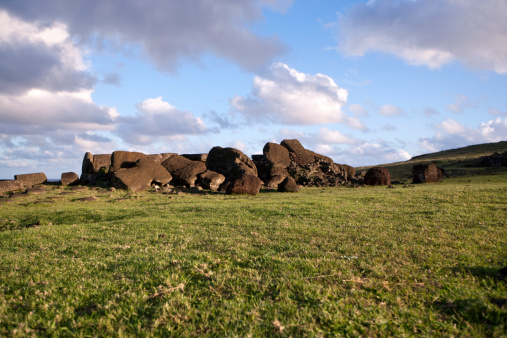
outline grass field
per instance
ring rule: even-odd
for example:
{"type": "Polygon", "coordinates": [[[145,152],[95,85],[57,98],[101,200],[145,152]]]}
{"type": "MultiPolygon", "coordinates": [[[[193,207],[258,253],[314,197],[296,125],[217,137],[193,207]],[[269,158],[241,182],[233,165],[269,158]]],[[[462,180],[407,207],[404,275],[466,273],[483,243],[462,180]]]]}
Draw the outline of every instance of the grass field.
{"type": "Polygon", "coordinates": [[[442,183],[424,184],[409,188],[304,188],[300,193],[286,194],[265,191],[255,197],[201,194],[168,195],[153,193],[130,193],[120,190],[110,193],[88,190],[65,195],[55,186],[48,186],[45,194],[20,198],[0,205],[0,336],[50,335],[71,336],[199,336],[203,335],[226,336],[393,336],[397,335],[478,336],[507,336],[507,281],[498,275],[498,269],[507,265],[507,175],[503,174],[449,179],[442,183]],[[76,200],[94,193],[98,201],[80,202],[76,200]]]}

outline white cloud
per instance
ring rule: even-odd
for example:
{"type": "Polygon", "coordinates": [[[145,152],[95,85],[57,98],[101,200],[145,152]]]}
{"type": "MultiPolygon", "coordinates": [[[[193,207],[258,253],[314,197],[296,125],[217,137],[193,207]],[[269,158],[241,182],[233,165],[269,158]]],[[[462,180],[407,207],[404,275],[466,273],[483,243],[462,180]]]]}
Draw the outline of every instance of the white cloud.
{"type": "Polygon", "coordinates": [[[458,95],[460,96],[457,96],[454,104],[449,104],[445,107],[453,112],[457,114],[462,113],[465,108],[477,108],[476,104],[471,101],[467,96],[463,95],[458,95]]]}
{"type": "Polygon", "coordinates": [[[391,116],[404,115],[405,113],[406,112],[402,109],[396,106],[389,104],[388,104],[380,107],[380,111],[379,109],[378,114],[385,116],[391,116]]]}
{"type": "Polygon", "coordinates": [[[358,104],[350,104],[348,107],[349,110],[359,117],[362,116],[368,116],[368,112],[367,109],[362,106],[358,104]]]}
{"type": "Polygon", "coordinates": [[[207,130],[201,118],[195,116],[190,112],[178,109],[162,99],[161,97],[147,99],[136,105],[139,112],[136,116],[122,116],[118,117],[118,124],[116,132],[122,139],[131,144],[136,145],[145,145],[159,141],[165,138],[172,138],[176,136],[187,135],[196,135],[206,133],[207,130]]]}
{"type": "Polygon", "coordinates": [[[232,60],[248,70],[255,70],[264,65],[270,64],[275,56],[285,52],[288,48],[276,36],[266,37],[258,36],[249,29],[252,24],[263,19],[263,9],[267,7],[282,12],[292,5],[292,0],[244,0],[240,1],[220,0],[171,1],[159,0],[146,1],[141,4],[138,0],[111,1],[95,0],[75,0],[71,1],[47,0],[42,2],[38,0],[24,0],[23,2],[13,1],[1,1],[0,6],[27,21],[54,22],[61,22],[68,26],[70,33],[83,39],[100,40],[107,39],[120,46],[134,43],[142,47],[143,52],[161,69],[175,70],[182,59],[198,60],[201,54],[210,53],[232,60]]]}
{"type": "Polygon", "coordinates": [[[340,132],[336,130],[331,130],[327,128],[321,128],[317,134],[314,137],[318,142],[326,144],[353,144],[357,142],[352,138],[344,135],[340,132]]]}
{"type": "Polygon", "coordinates": [[[274,63],[266,77],[254,76],[252,93],[246,97],[236,96],[230,100],[232,109],[244,115],[247,119],[260,121],[265,120],[292,125],[310,125],[343,122],[360,129],[364,127],[357,119],[347,119],[342,112],[342,107],[346,104],[348,92],[337,85],[332,78],[322,74],[311,75],[299,72],[282,63],[274,63]]]}
{"type": "Polygon", "coordinates": [[[432,138],[419,138],[419,146],[425,150],[436,151],[460,147],[468,145],[503,141],[507,140],[507,118],[503,118],[499,118],[482,123],[475,128],[467,127],[456,121],[449,118],[435,126],[437,133],[432,138]]]}
{"type": "Polygon", "coordinates": [[[440,113],[434,109],[429,107],[424,107],[423,112],[423,113],[427,118],[431,118],[433,116],[440,115],[440,113]]]}
{"type": "Polygon", "coordinates": [[[490,108],[489,110],[490,114],[495,115],[507,116],[507,111],[501,111],[497,109],[493,108],[490,108]]]}
{"type": "Polygon", "coordinates": [[[338,20],[339,25],[338,48],[347,56],[362,56],[369,51],[379,51],[394,55],[413,65],[424,65],[432,69],[438,68],[447,63],[457,60],[472,68],[491,70],[501,74],[507,73],[507,21],[504,16],[507,11],[507,2],[503,0],[466,0],[462,1],[450,0],[421,0],[417,1],[397,0],[378,0],[352,6],[348,12],[341,14],[338,20]]]}

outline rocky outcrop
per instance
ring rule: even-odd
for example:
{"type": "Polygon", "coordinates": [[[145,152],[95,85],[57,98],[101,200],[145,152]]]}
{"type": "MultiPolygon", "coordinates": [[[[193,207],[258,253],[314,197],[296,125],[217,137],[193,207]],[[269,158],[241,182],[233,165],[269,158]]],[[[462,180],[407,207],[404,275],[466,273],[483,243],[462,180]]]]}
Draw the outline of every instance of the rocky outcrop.
{"type": "Polygon", "coordinates": [[[112,174],[112,183],[115,188],[128,189],[135,192],[144,191],[150,188],[153,183],[163,186],[169,183],[172,179],[171,174],[160,164],[158,164],[155,160],[144,157],[134,163],[134,166],[130,168],[121,168],[112,174]]]}
{"type": "Polygon", "coordinates": [[[387,168],[381,167],[373,167],[368,170],[365,175],[364,180],[364,184],[373,186],[378,185],[390,185],[391,181],[390,174],[387,168]]]}
{"type": "Polygon", "coordinates": [[[61,173],[61,184],[64,186],[79,184],[79,181],[80,183],[79,177],[76,173],[72,172],[61,173]]]}
{"type": "Polygon", "coordinates": [[[242,176],[231,181],[226,190],[226,194],[243,194],[256,195],[259,193],[262,183],[262,181],[256,176],[248,174],[242,176]]]}
{"type": "Polygon", "coordinates": [[[207,170],[209,171],[207,171],[199,175],[199,181],[204,189],[208,189],[214,191],[218,191],[220,187],[220,186],[225,180],[225,176],[222,175],[216,172],[207,170]]]}
{"type": "Polygon", "coordinates": [[[232,181],[246,175],[257,176],[257,168],[252,160],[238,149],[231,148],[213,147],[209,153],[206,161],[206,165],[209,170],[217,172],[225,176],[227,181],[232,181]]]}
{"type": "Polygon", "coordinates": [[[17,175],[14,176],[15,180],[19,182],[24,188],[30,188],[36,185],[46,183],[47,179],[46,175],[42,172],[38,173],[36,173],[17,175]]]}
{"type": "Polygon", "coordinates": [[[5,194],[3,193],[11,192],[23,189],[23,185],[19,181],[15,180],[0,180],[0,194],[5,194]]]}
{"type": "Polygon", "coordinates": [[[145,156],[148,158],[152,159],[156,162],[160,164],[169,158],[177,154],[173,153],[162,153],[160,154],[152,154],[145,156]]]}
{"type": "Polygon", "coordinates": [[[413,166],[412,171],[412,175],[413,183],[421,183],[428,182],[426,183],[436,182],[440,181],[442,177],[442,172],[439,173],[439,170],[436,165],[432,163],[430,164],[425,164],[421,163],[413,166]]]}
{"type": "Polygon", "coordinates": [[[188,187],[194,187],[197,179],[198,175],[204,173],[207,169],[205,163],[198,161],[193,161],[179,155],[174,155],[162,163],[162,166],[172,175],[174,180],[174,184],[184,185],[188,187]]]}
{"type": "Polygon", "coordinates": [[[279,184],[277,190],[280,192],[299,192],[299,187],[296,182],[292,177],[289,176],[285,178],[284,181],[279,184]]]}

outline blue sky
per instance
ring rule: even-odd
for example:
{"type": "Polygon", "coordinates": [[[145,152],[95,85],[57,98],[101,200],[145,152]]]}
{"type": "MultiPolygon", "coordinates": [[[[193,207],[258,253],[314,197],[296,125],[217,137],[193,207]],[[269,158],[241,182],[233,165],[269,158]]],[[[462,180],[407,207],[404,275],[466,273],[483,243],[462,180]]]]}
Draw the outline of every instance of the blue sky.
{"type": "Polygon", "coordinates": [[[208,152],[213,146],[235,147],[249,155],[261,152],[265,143],[297,138],[308,148],[331,157],[337,162],[357,166],[401,161],[420,154],[474,144],[507,140],[507,2],[503,0],[377,0],[373,1],[273,0],[118,1],[108,0],[78,0],[63,2],[56,0],[5,0],[0,3],[0,142],[0,178],[11,179],[16,174],[44,171],[49,178],[59,178],[62,172],[73,171],[79,174],[84,153],[110,153],[115,150],[188,153],[208,152]]]}

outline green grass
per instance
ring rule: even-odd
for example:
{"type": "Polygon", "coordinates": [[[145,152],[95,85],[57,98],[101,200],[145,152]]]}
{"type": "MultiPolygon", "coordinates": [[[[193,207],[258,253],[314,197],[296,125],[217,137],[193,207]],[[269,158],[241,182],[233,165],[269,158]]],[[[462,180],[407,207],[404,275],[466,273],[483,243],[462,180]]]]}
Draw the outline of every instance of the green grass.
{"type": "Polygon", "coordinates": [[[91,195],[91,190],[63,196],[54,186],[46,195],[31,196],[0,205],[0,336],[30,335],[87,336],[199,336],[203,335],[224,336],[359,336],[433,335],[442,336],[507,336],[507,305],[501,305],[507,298],[507,283],[496,272],[507,263],[507,174],[453,179],[441,183],[417,185],[413,188],[306,188],[295,194],[264,192],[254,197],[216,194],[186,194],[181,196],[146,193],[130,194],[123,191],[97,195],[98,201],[82,203],[77,198],[91,195]],[[51,203],[34,203],[49,197],[62,197],[51,203]]]}

